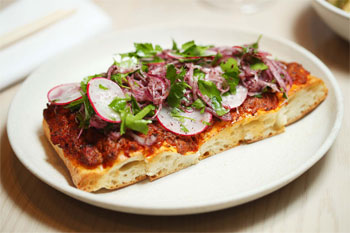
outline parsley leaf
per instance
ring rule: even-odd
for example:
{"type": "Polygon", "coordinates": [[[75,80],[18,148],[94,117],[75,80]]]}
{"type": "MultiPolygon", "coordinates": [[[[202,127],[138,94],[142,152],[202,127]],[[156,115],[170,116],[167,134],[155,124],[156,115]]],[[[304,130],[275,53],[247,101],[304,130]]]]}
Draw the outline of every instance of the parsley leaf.
{"type": "Polygon", "coordinates": [[[113,109],[115,112],[119,113],[126,109],[127,103],[131,98],[128,95],[126,98],[122,98],[116,97],[109,105],[109,107],[113,109]]]}
{"type": "Polygon", "coordinates": [[[212,66],[216,66],[218,62],[223,56],[222,54],[218,52],[215,56],[211,64],[212,66]]]}
{"type": "Polygon", "coordinates": [[[119,55],[123,58],[127,57],[146,58],[150,58],[154,57],[157,53],[161,52],[162,50],[161,46],[157,45],[153,46],[152,43],[134,43],[135,50],[134,52],[124,53],[119,55]]]}
{"type": "Polygon", "coordinates": [[[172,40],[172,50],[176,52],[179,52],[179,49],[176,42],[174,41],[176,40],[172,40]]]}
{"type": "Polygon", "coordinates": [[[83,95],[82,98],[84,106],[84,116],[80,115],[80,117],[78,116],[79,123],[79,127],[82,128],[88,128],[90,120],[90,119],[94,113],[95,114],[94,110],[90,103],[88,98],[87,95],[83,95]]]}
{"type": "Polygon", "coordinates": [[[65,106],[65,108],[68,108],[72,110],[72,111],[77,110],[80,108],[81,104],[83,104],[84,100],[83,102],[83,98],[81,98],[79,99],[74,101],[65,106]]]}
{"type": "Polygon", "coordinates": [[[218,115],[218,116],[222,116],[229,112],[229,110],[225,108],[221,105],[221,100],[220,100],[215,96],[211,98],[211,100],[212,106],[215,111],[218,115]]]}
{"type": "Polygon", "coordinates": [[[155,106],[150,104],[144,108],[138,113],[135,115],[131,114],[128,110],[126,113],[125,124],[126,127],[136,131],[140,132],[144,134],[147,134],[148,130],[148,124],[152,123],[152,121],[150,120],[144,120],[143,118],[150,113],[150,112],[155,110],[155,106]]]}
{"type": "Polygon", "coordinates": [[[210,81],[207,81],[200,79],[198,81],[198,86],[201,93],[209,97],[211,101],[211,106],[218,115],[220,116],[224,115],[229,112],[229,110],[224,108],[221,103],[222,99],[222,98],[219,91],[214,83],[210,81]]]}
{"type": "Polygon", "coordinates": [[[204,103],[201,99],[197,98],[199,99],[195,99],[197,100],[193,102],[192,105],[193,107],[199,110],[201,110],[201,113],[204,113],[205,108],[205,104],[204,103]]]}
{"type": "MultiPolygon", "coordinates": [[[[194,41],[193,40],[185,43],[181,45],[181,51],[178,47],[177,45],[173,40],[173,46],[172,50],[174,50],[176,54],[180,56],[185,58],[188,57],[198,57],[207,56],[206,53],[206,51],[207,49],[213,47],[211,46],[204,46],[196,45],[194,41]]],[[[182,59],[181,62],[193,61],[193,59],[182,59]]],[[[196,60],[200,59],[198,58],[194,59],[196,60]]]]}
{"type": "Polygon", "coordinates": [[[211,99],[211,98],[216,97],[217,100],[221,102],[222,100],[220,91],[219,91],[214,83],[210,81],[207,81],[200,79],[198,81],[198,86],[201,93],[207,96],[211,99]]]}
{"type": "Polygon", "coordinates": [[[256,42],[251,45],[251,47],[255,49],[256,51],[259,47],[259,43],[262,37],[262,35],[259,35],[259,36],[256,42]]]}
{"type": "MultiPolygon", "coordinates": [[[[155,110],[155,106],[151,105],[151,104],[147,106],[141,110],[138,111],[136,115],[132,114],[130,109],[127,105],[128,100],[133,102],[133,97],[127,96],[125,97],[127,98],[115,98],[109,105],[115,112],[119,113],[121,117],[121,121],[120,132],[121,134],[125,134],[127,128],[140,132],[144,134],[147,134],[148,130],[148,124],[152,123],[152,121],[143,119],[143,118],[151,112],[155,110]]],[[[138,105],[137,104],[137,108],[140,109],[138,105]]],[[[134,101],[136,101],[135,98],[134,101]]]]}
{"type": "Polygon", "coordinates": [[[195,121],[195,119],[189,117],[183,116],[179,113],[183,112],[181,110],[177,108],[173,108],[171,112],[171,116],[174,118],[175,118],[182,123],[184,123],[184,120],[187,119],[193,121],[195,121]]]}
{"type": "Polygon", "coordinates": [[[190,131],[182,124],[180,124],[180,127],[183,132],[187,133],[190,131]]]}
{"type": "Polygon", "coordinates": [[[174,108],[179,106],[186,90],[186,88],[192,88],[187,83],[183,81],[186,73],[186,70],[182,68],[178,74],[177,71],[174,65],[172,64],[167,66],[166,78],[170,80],[171,83],[170,90],[169,94],[167,98],[167,102],[169,106],[174,108]]]}
{"type": "Polygon", "coordinates": [[[265,64],[258,58],[254,57],[252,57],[250,62],[251,64],[250,63],[250,68],[253,70],[260,70],[262,71],[268,69],[269,67],[265,64]]]}
{"type": "Polygon", "coordinates": [[[129,87],[123,84],[128,82],[126,77],[131,73],[118,73],[116,74],[111,75],[111,80],[115,82],[120,86],[125,88],[129,88],[129,87]]]}
{"type": "Polygon", "coordinates": [[[99,84],[99,88],[103,90],[107,90],[110,89],[106,87],[101,84],[99,84]]]}
{"type": "Polygon", "coordinates": [[[212,123],[202,120],[202,123],[208,126],[212,125],[210,124],[212,123]]]}
{"type": "Polygon", "coordinates": [[[236,92],[236,87],[238,84],[240,80],[239,75],[240,71],[236,60],[233,58],[229,58],[226,62],[222,62],[220,65],[221,68],[224,72],[223,76],[226,80],[230,88],[230,93],[235,94],[236,92]]]}
{"type": "Polygon", "coordinates": [[[87,85],[90,80],[97,77],[101,77],[105,76],[102,74],[96,74],[94,75],[88,76],[84,78],[81,82],[81,91],[82,89],[83,93],[86,93],[87,89],[87,85]]]}
{"type": "Polygon", "coordinates": [[[177,76],[177,71],[174,65],[172,64],[167,66],[166,74],[166,78],[170,80],[172,85],[173,84],[174,84],[176,80],[177,76]]]}
{"type": "Polygon", "coordinates": [[[253,53],[257,53],[258,52],[259,44],[260,41],[262,37],[262,35],[259,35],[259,36],[256,42],[252,44],[241,47],[243,48],[243,53],[246,54],[244,53],[248,53],[252,50],[253,53]]]}
{"type": "Polygon", "coordinates": [[[262,70],[260,71],[268,69],[268,66],[262,62],[257,62],[259,63],[255,63],[251,65],[250,64],[250,68],[253,70],[262,70]]]}
{"type": "Polygon", "coordinates": [[[141,111],[141,108],[140,108],[138,103],[136,99],[132,94],[131,96],[131,104],[133,113],[136,114],[141,111]]]}

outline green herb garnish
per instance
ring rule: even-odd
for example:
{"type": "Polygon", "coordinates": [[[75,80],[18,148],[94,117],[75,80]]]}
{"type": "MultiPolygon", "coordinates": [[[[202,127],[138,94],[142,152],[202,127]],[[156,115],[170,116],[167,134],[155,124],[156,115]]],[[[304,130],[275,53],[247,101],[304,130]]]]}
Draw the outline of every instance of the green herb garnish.
{"type": "Polygon", "coordinates": [[[99,84],[99,88],[103,90],[107,90],[110,89],[106,87],[101,84],[99,84]]]}
{"type": "MultiPolygon", "coordinates": [[[[133,101],[133,97],[128,96],[125,98],[115,98],[109,105],[114,111],[120,114],[121,120],[120,132],[122,135],[125,134],[127,128],[143,133],[143,134],[147,134],[148,130],[148,124],[152,123],[152,121],[143,119],[143,118],[151,112],[155,110],[155,106],[151,104],[142,109],[141,110],[137,104],[137,107],[139,110],[136,114],[131,112],[130,107],[126,106],[128,101],[132,101],[132,105],[135,104],[135,98],[133,101]]],[[[133,109],[134,111],[134,106],[133,109]]]]}
{"type": "Polygon", "coordinates": [[[186,88],[192,88],[184,81],[184,77],[186,73],[186,70],[182,68],[178,74],[177,71],[174,65],[172,64],[167,66],[166,78],[170,80],[171,83],[169,95],[168,94],[167,101],[169,106],[175,108],[179,106],[186,90],[186,88]]]}
{"type": "Polygon", "coordinates": [[[222,116],[229,112],[229,110],[224,108],[221,103],[222,99],[220,91],[219,91],[214,83],[210,81],[206,81],[201,79],[198,80],[198,85],[200,92],[210,98],[211,102],[211,106],[214,110],[219,116],[222,116]]]}
{"type": "Polygon", "coordinates": [[[240,72],[239,69],[237,62],[234,58],[229,58],[226,62],[222,62],[220,65],[220,66],[224,73],[223,76],[226,80],[230,88],[230,92],[231,94],[235,94],[236,92],[236,87],[238,84],[240,80],[239,75],[240,72]]]}
{"type": "Polygon", "coordinates": [[[199,112],[203,114],[205,110],[205,106],[206,106],[202,100],[198,98],[197,100],[192,103],[192,106],[197,109],[201,111],[199,112]]]}

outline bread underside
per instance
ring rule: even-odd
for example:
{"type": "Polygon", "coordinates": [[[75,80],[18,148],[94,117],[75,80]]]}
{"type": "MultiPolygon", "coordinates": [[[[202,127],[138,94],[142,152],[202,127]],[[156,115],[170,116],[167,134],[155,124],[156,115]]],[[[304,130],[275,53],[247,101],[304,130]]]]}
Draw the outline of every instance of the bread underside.
{"type": "Polygon", "coordinates": [[[43,121],[43,127],[46,136],[70,172],[73,182],[77,188],[89,192],[97,191],[102,188],[111,189],[115,189],[136,183],[147,178],[152,181],[197,163],[203,159],[213,155],[232,148],[242,143],[251,143],[284,132],[286,126],[296,121],[304,116],[315,108],[324,100],[327,95],[327,89],[322,80],[309,75],[307,83],[302,85],[293,85],[288,94],[288,99],[282,103],[276,109],[268,111],[263,111],[259,110],[256,114],[242,118],[228,127],[220,128],[213,127],[206,135],[197,152],[191,152],[184,155],[177,152],[176,148],[164,142],[162,146],[150,156],[145,157],[142,152],[138,151],[128,156],[120,155],[116,160],[112,166],[104,168],[102,165],[92,169],[86,168],[70,160],[59,146],[52,143],[50,137],[50,130],[46,121],[43,121]]]}

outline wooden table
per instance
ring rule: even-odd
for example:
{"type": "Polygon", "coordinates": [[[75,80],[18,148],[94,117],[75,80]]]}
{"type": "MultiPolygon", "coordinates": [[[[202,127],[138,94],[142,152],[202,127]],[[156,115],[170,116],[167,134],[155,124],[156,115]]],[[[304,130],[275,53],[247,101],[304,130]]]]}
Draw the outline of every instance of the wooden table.
{"type": "MultiPolygon", "coordinates": [[[[19,162],[10,146],[6,130],[7,113],[12,99],[21,86],[20,82],[0,92],[1,178],[1,192],[0,196],[1,210],[1,232],[55,232],[59,231],[106,232],[121,231],[126,232],[203,231],[224,232],[222,231],[267,232],[350,232],[350,120],[350,96],[349,43],[339,38],[322,22],[311,6],[311,0],[276,0],[256,14],[245,15],[228,8],[216,8],[204,1],[172,0],[168,1],[156,0],[141,1],[106,0],[95,2],[112,17],[114,31],[143,25],[174,23],[182,25],[191,22],[207,25],[233,25],[258,31],[264,34],[272,34],[282,36],[303,46],[320,58],[332,71],[339,83],[343,93],[345,105],[345,113],[342,128],[333,146],[321,160],[298,179],[276,192],[252,202],[236,207],[210,213],[186,216],[164,217],[144,216],[115,212],[92,206],[69,197],[48,186],[33,175],[19,162]]],[[[13,1],[1,0],[0,10],[13,1]]]]}

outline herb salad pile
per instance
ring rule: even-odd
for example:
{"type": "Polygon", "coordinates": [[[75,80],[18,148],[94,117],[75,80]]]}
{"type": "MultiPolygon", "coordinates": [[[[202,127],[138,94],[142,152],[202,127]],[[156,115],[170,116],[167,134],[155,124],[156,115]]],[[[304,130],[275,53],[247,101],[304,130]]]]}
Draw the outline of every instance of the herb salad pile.
{"type": "Polygon", "coordinates": [[[149,43],[134,43],[135,51],[118,55],[107,72],[86,77],[79,85],[77,89],[81,96],[70,101],[60,103],[48,94],[51,104],[62,104],[76,112],[77,120],[82,130],[91,127],[100,129],[108,127],[112,124],[117,125],[121,136],[129,130],[147,134],[149,125],[154,121],[159,121],[164,128],[174,133],[182,135],[192,135],[202,132],[210,123],[213,115],[223,121],[232,121],[230,110],[239,107],[249,95],[258,98],[265,92],[281,92],[286,99],[288,90],[292,84],[292,80],[286,70],[286,66],[282,62],[269,58],[270,54],[259,50],[259,41],[249,45],[221,47],[197,45],[193,40],[180,45],[173,41],[171,49],[164,49],[160,46],[149,43]],[[120,93],[107,102],[95,101],[97,94],[93,96],[90,92],[108,93],[112,88],[116,89],[112,93],[120,93]],[[113,112],[117,117],[106,116],[106,111],[113,112]],[[95,106],[103,104],[104,112],[95,106]],[[101,82],[91,87],[94,79],[96,84],[98,78],[101,82]]]}

